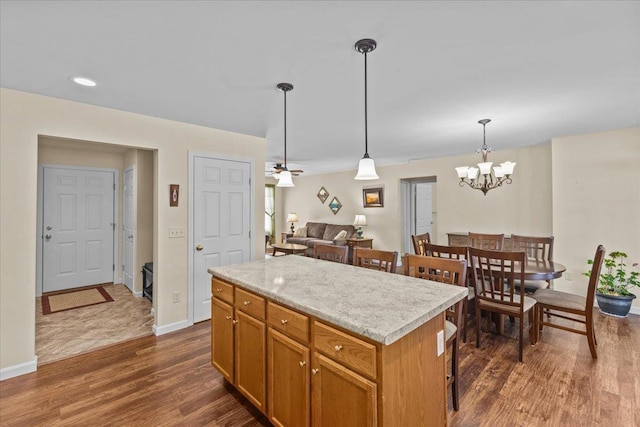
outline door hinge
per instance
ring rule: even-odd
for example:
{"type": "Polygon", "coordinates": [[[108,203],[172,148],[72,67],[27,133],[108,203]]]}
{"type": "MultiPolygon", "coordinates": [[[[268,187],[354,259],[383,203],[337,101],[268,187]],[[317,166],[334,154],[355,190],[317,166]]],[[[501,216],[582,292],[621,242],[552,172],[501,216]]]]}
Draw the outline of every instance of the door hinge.
{"type": "Polygon", "coordinates": [[[114,192],[116,189],[116,185],[114,182],[113,187],[114,192]]]}
{"type": "Polygon", "coordinates": [[[115,232],[116,228],[116,224],[114,223],[110,223],[112,227],[112,228],[115,232]]]}
{"type": "Polygon", "coordinates": [[[112,270],[115,271],[115,264],[112,265],[112,270]]]}
{"type": "Polygon", "coordinates": [[[249,238],[251,238],[251,230],[249,230],[248,235],[249,233],[249,238]]]}

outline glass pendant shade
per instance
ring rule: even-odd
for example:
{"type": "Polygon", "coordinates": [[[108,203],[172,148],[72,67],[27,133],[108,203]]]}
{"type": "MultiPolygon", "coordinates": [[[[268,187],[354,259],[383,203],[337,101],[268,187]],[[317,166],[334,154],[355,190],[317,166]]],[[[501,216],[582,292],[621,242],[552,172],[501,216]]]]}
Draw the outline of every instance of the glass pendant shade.
{"type": "Polygon", "coordinates": [[[515,163],[508,161],[506,162],[500,164],[500,165],[505,175],[511,175],[513,172],[516,163],[515,163]]]}
{"type": "Polygon", "coordinates": [[[491,173],[492,162],[481,162],[483,163],[478,163],[478,166],[482,175],[486,175],[491,173]]]}
{"type": "Polygon", "coordinates": [[[455,169],[457,173],[459,178],[466,178],[469,167],[467,166],[463,166],[459,167],[456,167],[455,169]]]}
{"type": "Polygon", "coordinates": [[[275,187],[294,187],[294,186],[291,173],[288,171],[281,171],[280,174],[278,182],[275,187]]]}
{"type": "Polygon", "coordinates": [[[376,172],[374,160],[369,157],[363,157],[359,162],[358,172],[355,178],[357,180],[369,180],[380,179],[376,172]]]}

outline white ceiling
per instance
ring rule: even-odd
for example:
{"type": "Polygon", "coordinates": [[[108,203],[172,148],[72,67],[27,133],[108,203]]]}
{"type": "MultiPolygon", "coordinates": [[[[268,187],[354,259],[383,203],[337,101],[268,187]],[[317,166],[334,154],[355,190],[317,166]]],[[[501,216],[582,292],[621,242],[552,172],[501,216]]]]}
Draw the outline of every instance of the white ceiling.
{"type": "Polygon", "coordinates": [[[640,126],[640,1],[531,1],[400,2],[156,1],[1,1],[0,12],[0,84],[4,87],[267,138],[267,161],[283,160],[283,95],[275,87],[278,82],[291,82],[295,89],[288,94],[288,168],[302,167],[307,174],[354,169],[364,152],[364,57],[353,48],[360,38],[374,38],[379,47],[368,56],[369,152],[378,165],[404,162],[410,160],[471,153],[482,145],[482,129],[477,120],[490,117],[486,142],[496,150],[542,143],[553,137],[640,126]],[[80,74],[98,81],[96,88],[77,87],[69,78],[80,74]]]}

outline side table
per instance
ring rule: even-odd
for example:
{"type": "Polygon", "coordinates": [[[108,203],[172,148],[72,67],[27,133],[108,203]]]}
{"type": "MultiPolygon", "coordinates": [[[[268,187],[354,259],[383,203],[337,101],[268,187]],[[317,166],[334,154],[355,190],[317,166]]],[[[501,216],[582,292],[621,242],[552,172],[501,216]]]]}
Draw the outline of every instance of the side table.
{"type": "Polygon", "coordinates": [[[281,243],[286,243],[286,241],[289,237],[293,237],[293,233],[292,233],[289,231],[285,232],[281,232],[281,243]]]}
{"type": "Polygon", "coordinates": [[[360,238],[362,239],[354,238],[346,238],[348,248],[349,246],[348,253],[348,261],[351,265],[353,261],[353,247],[359,247],[372,249],[372,245],[373,239],[371,238],[360,238]]]}

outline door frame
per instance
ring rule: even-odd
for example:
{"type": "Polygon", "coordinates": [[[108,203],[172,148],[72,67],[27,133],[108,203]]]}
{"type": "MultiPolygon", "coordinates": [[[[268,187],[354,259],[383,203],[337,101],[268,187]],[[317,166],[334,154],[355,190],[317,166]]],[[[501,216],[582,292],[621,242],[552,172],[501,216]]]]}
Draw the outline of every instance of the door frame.
{"type": "MultiPolygon", "coordinates": [[[[136,279],[138,275],[135,268],[136,264],[136,250],[137,230],[136,226],[137,220],[137,180],[135,164],[132,164],[122,169],[122,174],[123,186],[125,182],[124,177],[125,173],[131,169],[134,192],[134,200],[131,209],[133,210],[132,215],[134,223],[133,226],[134,229],[132,247],[132,266],[133,270],[132,281],[132,289],[129,289],[135,297],[143,297],[142,286],[139,292],[136,291],[136,279]]],[[[124,281],[124,270],[125,254],[124,247],[125,243],[124,228],[125,205],[124,200],[124,190],[122,193],[123,200],[122,213],[122,229],[120,230],[122,238],[122,242],[123,248],[121,256],[121,269],[122,273],[121,282],[126,285],[124,281]]]]}
{"type": "Polygon", "coordinates": [[[194,311],[193,307],[194,299],[194,276],[193,272],[194,264],[194,253],[193,249],[195,244],[194,229],[194,208],[195,190],[194,186],[195,160],[198,156],[210,159],[241,162],[248,163],[250,167],[249,187],[250,195],[249,203],[250,203],[249,227],[250,231],[250,257],[251,261],[255,260],[255,234],[254,230],[255,220],[255,181],[253,175],[255,171],[255,163],[253,159],[241,157],[224,155],[217,153],[202,151],[196,151],[188,150],[188,219],[187,230],[188,280],[188,294],[187,298],[188,308],[188,315],[187,319],[190,325],[194,323],[194,311]]]}
{"type": "MultiPolygon", "coordinates": [[[[414,194],[412,190],[415,185],[421,183],[437,184],[437,176],[429,176],[431,177],[407,178],[400,180],[401,198],[402,237],[402,251],[405,253],[413,253],[413,247],[411,239],[411,235],[415,229],[415,203],[414,194]]],[[[434,201],[436,197],[436,190],[432,194],[432,210],[435,206],[433,221],[431,240],[436,241],[435,236],[437,228],[437,205],[434,206],[434,201]]]]}
{"type": "MultiPolygon", "coordinates": [[[[119,254],[119,242],[118,233],[120,228],[119,213],[120,188],[119,184],[120,180],[120,170],[118,169],[71,165],[51,164],[38,164],[37,204],[37,230],[36,241],[37,245],[36,260],[36,297],[42,296],[43,290],[43,246],[42,242],[44,233],[43,226],[44,190],[44,169],[49,168],[73,170],[83,170],[113,173],[115,186],[114,193],[114,204],[113,221],[115,225],[113,232],[113,237],[114,241],[112,258],[114,264],[118,265],[116,260],[120,259],[119,254]]],[[[123,282],[119,276],[120,269],[114,267],[113,274],[113,284],[123,282]]]]}

